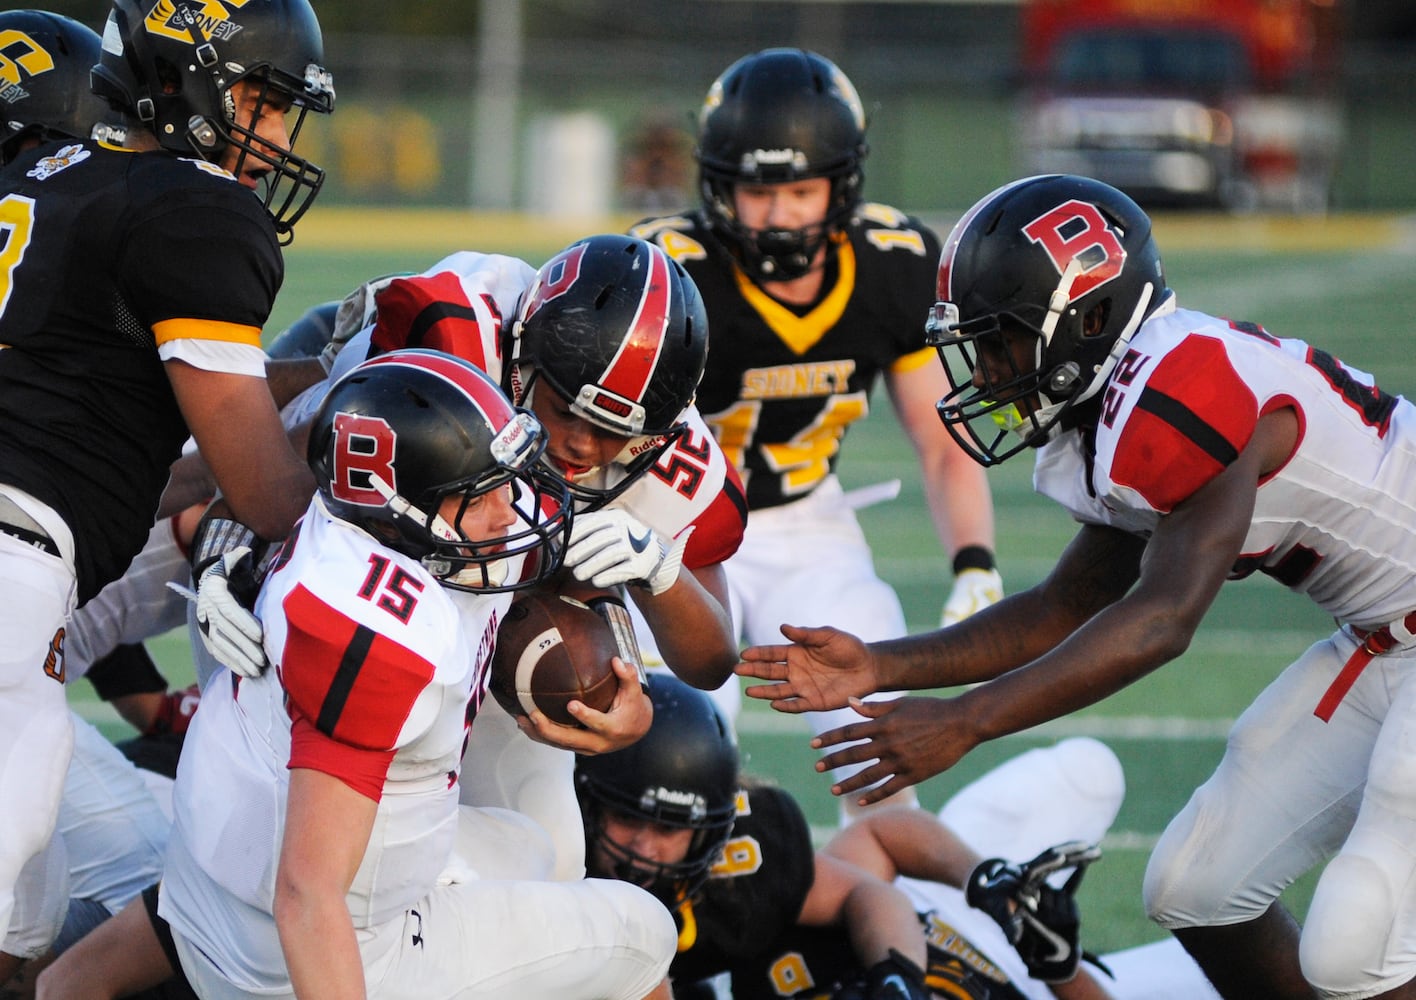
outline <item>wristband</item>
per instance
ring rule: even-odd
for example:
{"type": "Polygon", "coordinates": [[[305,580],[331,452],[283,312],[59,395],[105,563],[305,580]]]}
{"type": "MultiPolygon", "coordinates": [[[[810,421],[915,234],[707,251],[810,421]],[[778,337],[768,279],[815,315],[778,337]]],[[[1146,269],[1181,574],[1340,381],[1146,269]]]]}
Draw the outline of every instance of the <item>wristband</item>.
{"type": "Polygon", "coordinates": [[[117,697],[138,693],[153,693],[167,691],[168,682],[158,669],[145,647],[140,643],[118,645],[113,651],[93,663],[85,675],[102,701],[111,701],[117,697]]]}
{"type": "Polygon", "coordinates": [[[952,566],[953,573],[957,575],[967,569],[993,570],[997,568],[994,555],[988,548],[978,545],[970,545],[962,548],[954,555],[952,566]]]}
{"type": "Polygon", "coordinates": [[[194,579],[199,581],[203,573],[226,552],[241,546],[248,546],[255,555],[261,552],[263,544],[256,534],[247,526],[231,519],[219,517],[204,517],[195,531],[191,547],[191,559],[194,579]]]}
{"type": "Polygon", "coordinates": [[[642,686],[647,690],[647,677],[642,655],[637,640],[630,615],[623,601],[615,596],[601,596],[589,600],[588,605],[608,623],[618,648],[618,654],[621,659],[635,666],[642,686]]]}

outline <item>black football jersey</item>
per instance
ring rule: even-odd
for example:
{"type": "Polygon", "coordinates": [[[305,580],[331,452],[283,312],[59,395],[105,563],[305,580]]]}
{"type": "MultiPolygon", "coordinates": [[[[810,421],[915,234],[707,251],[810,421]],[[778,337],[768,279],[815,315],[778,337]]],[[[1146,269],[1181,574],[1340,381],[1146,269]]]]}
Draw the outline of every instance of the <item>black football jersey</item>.
{"type": "MultiPolygon", "coordinates": [[[[844,927],[801,927],[795,923],[814,879],[814,854],[809,827],[799,805],[786,791],[776,786],[748,778],[738,799],[738,813],[730,838],[697,900],[680,913],[680,949],[669,970],[676,984],[694,983],[729,971],[734,1000],[828,1000],[839,987],[864,973],[844,927]]],[[[938,996],[966,1000],[1027,1000],[1003,970],[936,913],[920,915],[929,955],[927,982],[938,996]]]]}
{"type": "Polygon", "coordinates": [[[284,275],[274,227],[257,197],[212,164],[159,151],[134,152],[88,141],[44,146],[18,157],[0,175],[0,479],[37,497],[62,515],[74,535],[81,604],[122,572],[146,540],[169,470],[189,433],[158,355],[158,343],[175,335],[256,344],[284,275]]]}
{"type": "Polygon", "coordinates": [[[633,235],[656,242],[689,271],[703,296],[709,323],[709,350],[705,374],[698,390],[697,405],[725,451],[741,472],[750,509],[774,506],[806,495],[834,470],[848,425],[868,415],[869,396],[883,371],[923,349],[925,316],[934,302],[940,242],[936,234],[917,219],[882,204],[863,204],[828,255],[826,280],[818,302],[799,310],[774,300],[750,280],[710,231],[702,212],[644,221],[632,229],[633,235]]]}
{"type": "MultiPolygon", "coordinates": [[[[778,937],[767,954],[735,964],[731,970],[733,1000],[829,1000],[846,984],[863,977],[864,969],[856,959],[848,933],[841,927],[811,927],[793,926],[778,937]]],[[[953,1000],[1027,1000],[1027,996],[1012,983],[1005,972],[937,914],[929,913],[920,916],[927,941],[926,983],[937,997],[953,1000]]]]}
{"type": "Polygon", "coordinates": [[[696,901],[684,907],[679,915],[681,929],[679,951],[669,969],[674,981],[693,982],[728,970],[743,959],[766,956],[781,929],[793,925],[815,877],[810,829],[799,805],[782,788],[749,779],[738,795],[736,820],[730,837],[696,901]]]}

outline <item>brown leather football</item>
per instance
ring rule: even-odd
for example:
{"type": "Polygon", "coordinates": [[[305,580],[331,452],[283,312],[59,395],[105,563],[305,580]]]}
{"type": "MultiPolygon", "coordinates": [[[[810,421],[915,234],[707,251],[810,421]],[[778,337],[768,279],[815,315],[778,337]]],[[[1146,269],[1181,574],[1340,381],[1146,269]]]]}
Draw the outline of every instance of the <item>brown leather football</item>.
{"type": "Polygon", "coordinates": [[[618,651],[611,628],[601,616],[582,601],[564,595],[535,589],[514,602],[499,626],[491,667],[489,691],[511,715],[526,716],[533,705],[554,722],[574,726],[579,724],[565,709],[568,702],[576,699],[601,712],[608,709],[619,686],[610,662],[618,651]]]}

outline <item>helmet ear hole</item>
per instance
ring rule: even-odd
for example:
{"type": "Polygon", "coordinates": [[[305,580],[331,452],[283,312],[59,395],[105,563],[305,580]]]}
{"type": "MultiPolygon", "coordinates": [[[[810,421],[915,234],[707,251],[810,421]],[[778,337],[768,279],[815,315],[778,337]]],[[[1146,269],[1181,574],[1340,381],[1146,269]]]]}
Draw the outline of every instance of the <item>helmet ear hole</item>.
{"type": "Polygon", "coordinates": [[[1082,335],[1086,338],[1095,337],[1105,330],[1110,316],[1112,301],[1109,297],[1097,303],[1084,315],[1082,325],[1082,335]]]}

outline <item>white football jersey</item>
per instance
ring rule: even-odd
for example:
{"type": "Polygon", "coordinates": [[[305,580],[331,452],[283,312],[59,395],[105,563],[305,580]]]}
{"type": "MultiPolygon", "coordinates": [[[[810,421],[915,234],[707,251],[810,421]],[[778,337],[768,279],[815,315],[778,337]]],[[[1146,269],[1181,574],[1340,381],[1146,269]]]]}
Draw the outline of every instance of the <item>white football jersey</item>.
{"type": "Polygon", "coordinates": [[[1416,609],[1416,533],[1411,530],[1416,491],[1416,411],[1406,399],[1379,391],[1370,376],[1299,340],[1275,338],[1258,326],[1235,323],[1170,305],[1143,323],[1107,383],[1094,442],[1072,430],[1038,450],[1034,487],[1065,506],[1078,520],[1148,535],[1162,517],[1220,473],[1247,444],[1261,415],[1290,406],[1299,419],[1299,440],[1290,460],[1259,485],[1254,515],[1232,579],[1259,571],[1310,597],[1338,621],[1368,628],[1381,626],[1416,609]]]}
{"type": "Polygon", "coordinates": [[[451,856],[457,821],[457,775],[467,726],[482,697],[496,625],[512,599],[510,594],[478,595],[444,589],[417,561],[379,545],[367,533],[329,515],[318,495],[279,555],[257,603],[272,668],[257,680],[222,674],[208,687],[185,744],[174,793],[174,824],[160,911],[180,933],[214,960],[234,982],[260,988],[289,982],[271,910],[291,767],[323,770],[379,803],[365,858],[346,899],[357,931],[394,919],[429,892],[451,856]]]}

